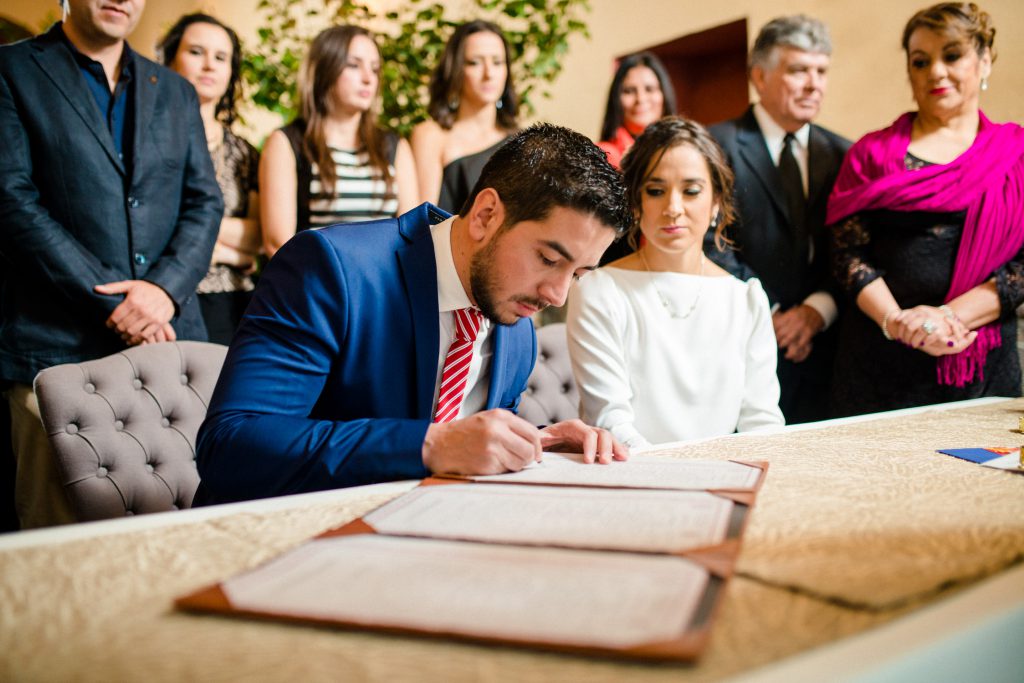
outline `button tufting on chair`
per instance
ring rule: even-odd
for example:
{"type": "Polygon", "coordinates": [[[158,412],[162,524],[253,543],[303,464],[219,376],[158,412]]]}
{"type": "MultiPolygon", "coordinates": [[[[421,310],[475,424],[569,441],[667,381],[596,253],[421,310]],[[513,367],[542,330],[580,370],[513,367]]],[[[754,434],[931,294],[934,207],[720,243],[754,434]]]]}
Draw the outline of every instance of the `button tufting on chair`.
{"type": "Polygon", "coordinates": [[[227,347],[199,342],[168,342],[130,348],[120,353],[89,362],[57,366],[41,371],[34,382],[42,419],[57,458],[59,473],[79,522],[190,507],[199,480],[195,462],[195,440],[224,358],[227,347]]]}
{"type": "Polygon", "coordinates": [[[520,402],[519,415],[535,425],[543,425],[578,417],[578,392],[573,378],[566,339],[566,328],[564,323],[554,323],[537,328],[538,356],[536,364],[527,382],[527,389],[520,402]]]}

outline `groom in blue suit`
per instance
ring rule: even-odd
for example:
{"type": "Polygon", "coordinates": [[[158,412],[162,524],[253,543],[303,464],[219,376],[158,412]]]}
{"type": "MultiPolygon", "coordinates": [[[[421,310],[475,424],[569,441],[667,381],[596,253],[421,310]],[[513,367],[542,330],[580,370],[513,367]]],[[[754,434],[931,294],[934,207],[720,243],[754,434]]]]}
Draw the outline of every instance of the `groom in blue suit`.
{"type": "Polygon", "coordinates": [[[427,203],[395,219],[301,232],[273,257],[231,346],[198,441],[197,461],[202,481],[195,504],[209,504],[427,476],[431,473],[489,474],[517,470],[540,458],[541,450],[567,449],[583,452],[587,461],[624,459],[628,453],[608,433],[573,420],[539,429],[514,415],[537,353],[531,315],[549,305],[563,305],[572,280],[597,267],[602,253],[630,222],[622,182],[601,151],[582,135],[553,125],[537,125],[516,134],[491,158],[460,215],[452,217],[427,203]],[[473,345],[467,380],[451,422],[439,417],[446,352],[456,337],[458,310],[482,314],[483,322],[473,345]]]}

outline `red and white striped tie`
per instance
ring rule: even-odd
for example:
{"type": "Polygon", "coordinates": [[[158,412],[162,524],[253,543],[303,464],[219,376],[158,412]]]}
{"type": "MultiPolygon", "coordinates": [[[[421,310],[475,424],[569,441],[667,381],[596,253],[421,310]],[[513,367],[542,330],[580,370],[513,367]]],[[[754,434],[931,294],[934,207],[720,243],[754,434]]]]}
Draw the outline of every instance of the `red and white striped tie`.
{"type": "Polygon", "coordinates": [[[477,337],[483,320],[481,312],[474,308],[465,308],[454,311],[455,335],[445,359],[434,420],[437,423],[449,422],[458,415],[464,394],[471,361],[474,343],[477,337]]]}

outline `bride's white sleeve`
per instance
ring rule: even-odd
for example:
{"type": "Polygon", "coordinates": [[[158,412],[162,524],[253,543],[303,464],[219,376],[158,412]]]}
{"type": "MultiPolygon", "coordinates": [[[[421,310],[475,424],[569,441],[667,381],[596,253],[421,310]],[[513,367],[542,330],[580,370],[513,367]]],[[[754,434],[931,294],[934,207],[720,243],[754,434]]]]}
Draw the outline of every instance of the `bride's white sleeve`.
{"type": "Polygon", "coordinates": [[[632,314],[628,301],[611,276],[599,270],[582,277],[571,289],[568,297],[567,336],[573,371],[580,395],[581,418],[586,423],[609,430],[617,440],[631,447],[645,446],[649,443],[634,426],[635,416],[632,404],[633,394],[630,381],[630,370],[624,347],[624,332],[632,314]]]}

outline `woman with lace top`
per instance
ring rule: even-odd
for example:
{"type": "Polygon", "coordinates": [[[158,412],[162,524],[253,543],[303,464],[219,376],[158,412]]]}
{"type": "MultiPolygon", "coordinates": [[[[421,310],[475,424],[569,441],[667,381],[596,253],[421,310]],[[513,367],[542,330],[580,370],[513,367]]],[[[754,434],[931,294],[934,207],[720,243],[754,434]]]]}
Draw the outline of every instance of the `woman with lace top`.
{"type": "Polygon", "coordinates": [[[608,429],[617,439],[632,447],[782,426],[776,365],[777,354],[768,300],[758,280],[740,281],[704,257],[702,246],[705,233],[714,228],[719,246],[723,229],[734,218],[732,174],[719,147],[701,125],[678,117],[668,117],[648,126],[623,159],[623,170],[635,220],[628,237],[634,245],[641,234],[645,239],[637,251],[584,277],[569,291],[567,329],[572,364],[581,397],[581,417],[588,423],[608,429]]]}
{"type": "Polygon", "coordinates": [[[992,70],[994,29],[988,15],[972,3],[942,3],[917,12],[906,25],[902,41],[917,111],[902,115],[888,128],[868,134],[850,148],[827,207],[834,243],[834,274],[855,304],[843,320],[833,386],[833,411],[841,416],[994,395],[1019,396],[1021,380],[1016,345],[1015,309],[1024,299],[1024,131],[1014,123],[994,124],[980,111],[979,100],[992,70]]]}
{"type": "Polygon", "coordinates": [[[518,130],[517,113],[518,100],[509,66],[511,54],[508,42],[498,25],[482,20],[474,20],[456,27],[431,77],[429,111],[432,118],[414,127],[411,138],[416,164],[421,198],[453,213],[458,213],[471,192],[486,162],[508,136],[518,130]]]}
{"type": "Polygon", "coordinates": [[[195,13],[181,17],[159,43],[157,49],[162,62],[192,83],[197,93],[209,151],[224,200],[225,210],[207,274],[197,287],[199,302],[210,341],[226,345],[230,343],[254,289],[252,274],[260,247],[260,232],[257,189],[258,152],[250,143],[232,132],[231,126],[236,117],[236,100],[239,89],[241,58],[239,41],[234,31],[212,16],[195,13]]]}
{"type": "Polygon", "coordinates": [[[298,231],[335,224],[391,218],[416,206],[418,199],[415,168],[409,144],[393,133],[380,129],[376,122],[380,99],[381,54],[371,33],[359,26],[339,25],[323,30],[312,42],[302,66],[299,81],[301,117],[271,134],[265,145],[260,167],[261,207],[264,249],[270,257],[298,231]]]}

